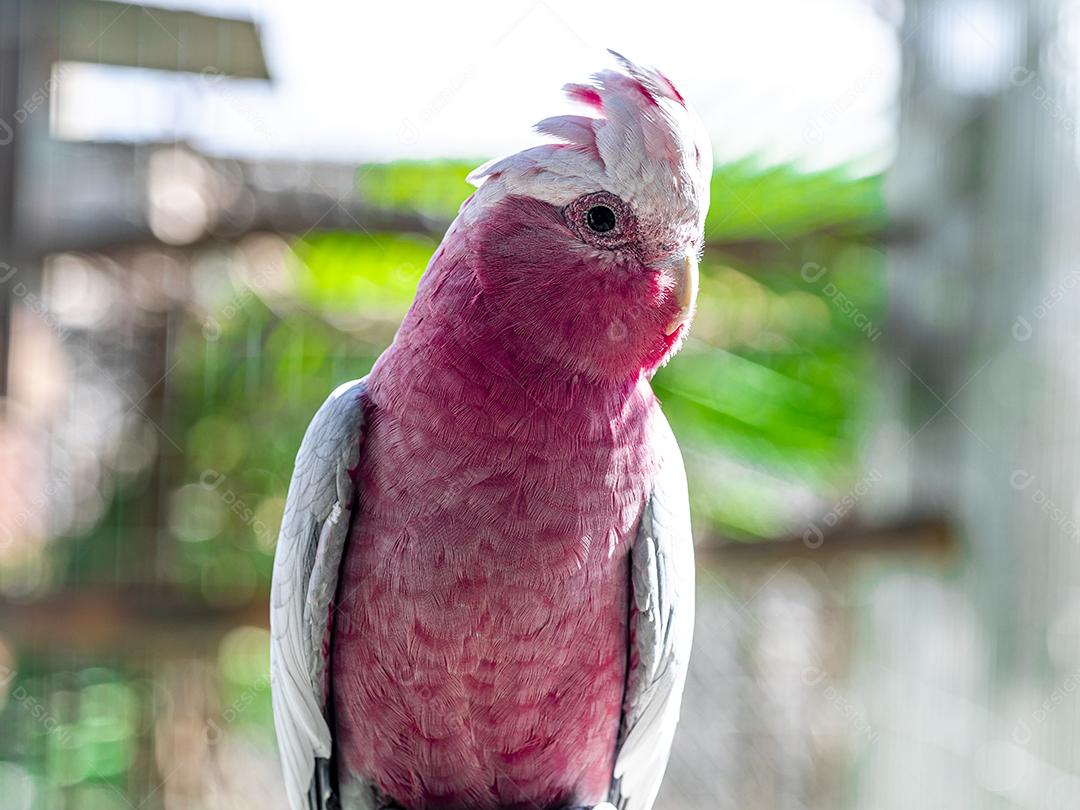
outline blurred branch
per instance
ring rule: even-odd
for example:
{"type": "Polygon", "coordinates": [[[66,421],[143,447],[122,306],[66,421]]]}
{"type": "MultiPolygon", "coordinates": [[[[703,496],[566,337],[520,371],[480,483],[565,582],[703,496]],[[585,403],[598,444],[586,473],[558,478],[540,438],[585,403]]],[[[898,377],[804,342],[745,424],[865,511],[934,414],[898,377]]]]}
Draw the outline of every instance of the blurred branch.
{"type": "Polygon", "coordinates": [[[755,563],[773,561],[784,558],[804,557],[822,561],[843,555],[876,556],[913,556],[937,561],[944,564],[955,558],[961,547],[949,521],[942,516],[928,515],[905,518],[894,523],[873,527],[844,524],[827,533],[807,539],[802,535],[765,541],[741,542],[718,536],[711,536],[698,546],[698,555],[722,560],[724,564],[755,563]]]}
{"type": "MultiPolygon", "coordinates": [[[[0,600],[0,632],[21,648],[81,651],[98,655],[138,650],[160,656],[182,656],[215,649],[222,635],[239,625],[266,627],[270,605],[265,595],[235,607],[211,606],[167,589],[143,587],[112,588],[84,586],[52,594],[34,601],[0,600]]],[[[825,535],[819,546],[811,548],[799,537],[746,544],[712,537],[698,548],[700,560],[721,562],[727,568],[779,562],[786,559],[805,558],[820,561],[853,554],[860,558],[918,557],[945,564],[959,553],[960,547],[947,521],[940,517],[911,518],[883,528],[844,527],[825,535]]]]}
{"type": "MultiPolygon", "coordinates": [[[[271,232],[295,236],[324,232],[373,233],[385,232],[422,235],[440,240],[452,221],[414,211],[373,206],[355,200],[338,202],[328,196],[314,193],[301,192],[289,194],[259,193],[258,213],[241,230],[224,226],[184,247],[199,247],[219,241],[237,241],[254,232],[271,232]],[[316,217],[314,211],[324,211],[316,217]]],[[[149,229],[127,225],[122,232],[99,232],[66,241],[61,234],[47,248],[39,245],[41,252],[89,251],[107,254],[134,248],[160,248],[160,243],[149,229]]],[[[767,236],[759,239],[709,242],[708,248],[755,268],[755,273],[770,272],[766,259],[788,251],[773,239],[767,236]]],[[[823,228],[786,240],[789,248],[831,236],[885,248],[909,243],[915,237],[911,228],[891,227],[883,231],[871,231],[849,236],[841,229],[823,228]]]]}
{"type": "Polygon", "coordinates": [[[224,634],[240,625],[267,626],[270,604],[265,596],[235,607],[211,606],[162,587],[130,587],[116,588],[83,586],[68,589],[31,601],[0,599],[0,632],[19,648],[82,651],[99,655],[105,653],[129,654],[134,650],[160,656],[185,656],[200,651],[213,651],[224,634]]]}
{"type": "Polygon", "coordinates": [[[767,235],[754,239],[727,240],[715,239],[707,241],[707,250],[714,250],[726,257],[739,261],[751,268],[753,276],[779,272],[792,273],[790,262],[775,262],[776,257],[789,257],[792,250],[803,244],[815,245],[822,238],[842,239],[848,244],[866,244],[883,251],[893,248],[909,246],[918,240],[919,232],[915,223],[891,222],[886,226],[854,231],[848,226],[829,226],[813,229],[794,237],[787,237],[784,244],[767,235]]]}
{"type": "MultiPolygon", "coordinates": [[[[192,242],[177,247],[192,249],[223,241],[227,242],[238,241],[252,233],[267,232],[296,236],[329,231],[410,233],[440,239],[450,222],[425,216],[421,213],[377,208],[356,200],[337,200],[331,196],[308,192],[255,192],[256,211],[238,227],[229,226],[230,214],[228,208],[222,211],[221,224],[192,242]]],[[[63,252],[95,252],[107,255],[133,249],[161,250],[161,243],[147,223],[117,222],[114,229],[107,224],[89,231],[60,231],[34,243],[34,251],[40,254],[63,252]]]]}

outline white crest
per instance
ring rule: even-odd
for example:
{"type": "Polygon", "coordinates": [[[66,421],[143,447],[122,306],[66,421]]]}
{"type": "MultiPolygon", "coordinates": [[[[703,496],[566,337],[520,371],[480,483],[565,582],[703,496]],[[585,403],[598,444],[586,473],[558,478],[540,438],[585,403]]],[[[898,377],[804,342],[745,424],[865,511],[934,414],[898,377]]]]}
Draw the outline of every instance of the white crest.
{"type": "Polygon", "coordinates": [[[537,130],[562,141],[538,146],[484,164],[470,174],[468,180],[479,188],[474,201],[483,208],[508,194],[528,196],[562,207],[585,193],[607,190],[631,204],[640,220],[674,223],[700,232],[707,211],[712,163],[711,148],[702,123],[671,82],[659,71],[641,68],[613,51],[620,68],[604,70],[594,76],[591,84],[567,84],[564,89],[571,100],[587,105],[592,115],[565,115],[545,119],[536,125],[537,130]]]}

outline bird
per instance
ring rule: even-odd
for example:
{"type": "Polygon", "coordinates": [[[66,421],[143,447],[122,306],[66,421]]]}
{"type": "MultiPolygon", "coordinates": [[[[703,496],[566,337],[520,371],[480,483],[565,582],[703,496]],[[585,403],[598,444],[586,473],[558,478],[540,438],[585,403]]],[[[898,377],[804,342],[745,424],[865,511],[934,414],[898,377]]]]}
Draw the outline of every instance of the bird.
{"type": "Polygon", "coordinates": [[[581,112],[543,119],[535,126],[546,142],[485,163],[467,177],[475,187],[434,253],[394,340],[364,378],[339,385],[312,417],[296,457],[275,554],[270,605],[272,705],[287,800],[292,810],[498,810],[502,808],[650,810],[669,761],[688,666],[694,622],[694,557],[686,476],[680,450],[651,386],[652,375],[682,347],[694,313],[712,166],[711,146],[698,116],[667,76],[613,52],[609,66],[563,91],[581,112]]]}

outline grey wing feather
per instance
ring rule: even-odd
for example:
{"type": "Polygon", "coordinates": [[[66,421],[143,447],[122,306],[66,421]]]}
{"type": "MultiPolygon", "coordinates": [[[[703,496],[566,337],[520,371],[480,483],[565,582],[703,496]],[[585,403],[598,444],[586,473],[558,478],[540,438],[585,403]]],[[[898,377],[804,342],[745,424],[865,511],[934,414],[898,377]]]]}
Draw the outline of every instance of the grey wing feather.
{"type": "Polygon", "coordinates": [[[622,727],[616,754],[611,801],[622,810],[650,810],[662,781],[678,719],[691,648],[694,619],[694,556],[685,472],[679,448],[665,418],[657,412],[653,439],[660,451],[660,464],[652,491],[643,510],[639,530],[630,552],[633,610],[634,665],[628,675],[622,727]]]}
{"type": "Polygon", "coordinates": [[[330,617],[342,556],[355,503],[355,490],[350,473],[359,463],[366,390],[365,379],[344,384],[334,391],[312,419],[297,455],[276,550],[271,591],[271,682],[275,727],[284,774],[287,799],[292,810],[324,809],[334,801],[326,784],[332,747],[332,736],[327,716],[330,617]]]}

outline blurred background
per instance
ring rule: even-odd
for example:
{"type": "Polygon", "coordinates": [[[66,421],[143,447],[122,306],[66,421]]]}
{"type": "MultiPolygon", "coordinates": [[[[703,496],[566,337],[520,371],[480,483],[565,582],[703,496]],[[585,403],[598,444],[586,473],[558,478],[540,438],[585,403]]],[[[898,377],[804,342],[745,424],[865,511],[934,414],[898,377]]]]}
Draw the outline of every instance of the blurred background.
{"type": "Polygon", "coordinates": [[[310,415],[337,383],[363,375],[391,338],[427,261],[468,190],[463,176],[483,159],[529,145],[531,123],[565,110],[558,88],[607,64],[606,46],[667,71],[703,115],[717,151],[698,316],[688,346],[654,381],[688,461],[699,557],[697,644],[680,733],[658,807],[669,810],[1078,808],[1080,803],[1080,367],[1075,360],[1080,328],[1080,3],[1073,0],[774,0],[710,3],[583,4],[560,0],[433,5],[271,0],[0,0],[0,802],[6,810],[284,808],[269,708],[267,598],[274,545],[293,456],[310,415]]]}

